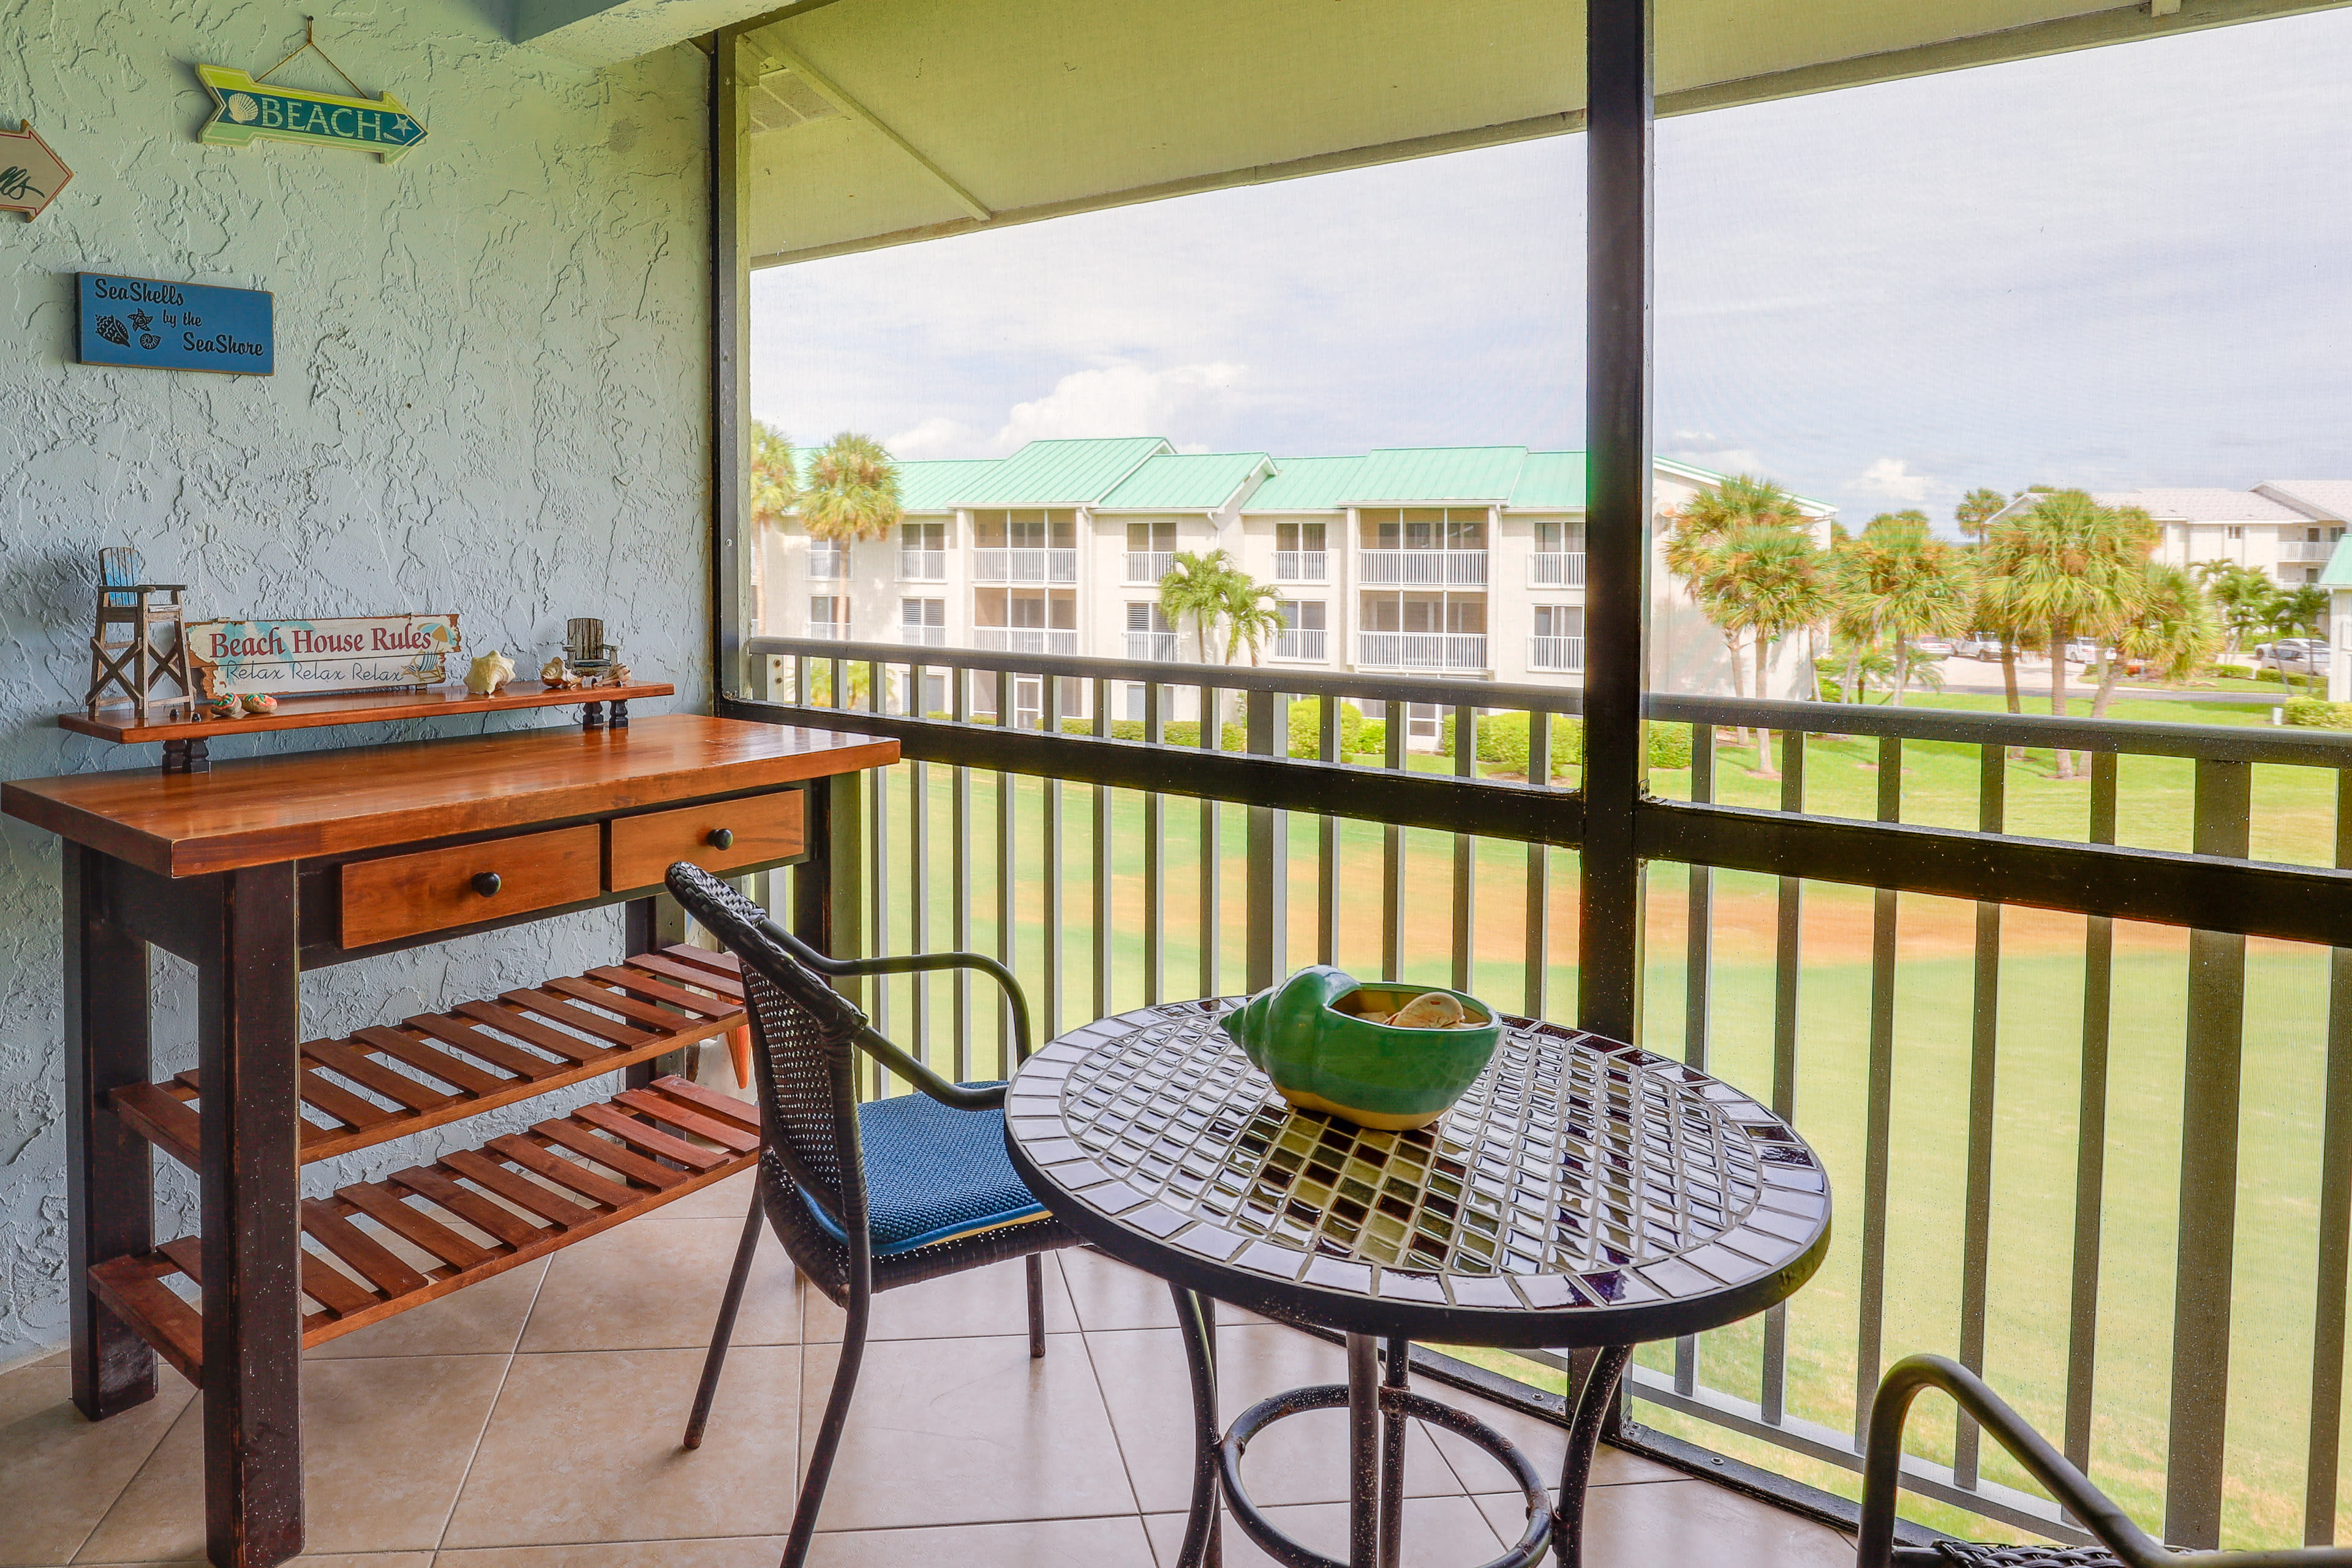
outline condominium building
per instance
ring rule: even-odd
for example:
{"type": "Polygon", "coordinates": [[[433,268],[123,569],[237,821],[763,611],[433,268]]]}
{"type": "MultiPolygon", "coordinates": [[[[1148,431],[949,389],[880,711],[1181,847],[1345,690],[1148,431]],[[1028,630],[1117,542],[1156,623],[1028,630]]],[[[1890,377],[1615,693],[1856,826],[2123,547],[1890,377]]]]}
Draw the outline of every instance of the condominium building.
{"type": "MultiPolygon", "coordinates": [[[[2284,585],[2317,584],[2352,511],[2352,480],[2267,481],[2250,489],[2207,487],[2151,488],[2127,491],[2095,492],[2093,499],[2104,505],[2137,507],[2147,513],[2160,530],[2155,558],[2181,568],[2221,561],[2260,571],[2284,585]]],[[[2029,492],[2017,498],[1999,517],[2009,517],[2032,507],[2039,498],[2029,492]]]]}
{"type": "MultiPolygon", "coordinates": [[[[1265,453],[1181,454],[1160,437],[1035,440],[1005,458],[901,463],[903,521],[889,538],[845,544],[810,540],[793,521],[766,538],[761,571],[763,629],[780,635],[1178,662],[1223,660],[1227,648],[1161,616],[1158,592],[1178,552],[1225,549],[1251,576],[1276,587],[1286,628],[1255,654],[1268,667],[1426,675],[1488,681],[1580,684],[1584,665],[1585,454],[1497,447],[1380,449],[1361,456],[1276,458],[1265,453]]],[[[1654,685],[1672,690],[1730,690],[1723,641],[1664,569],[1662,542],[1654,566],[1654,685]]],[[[1662,459],[1653,479],[1656,510],[1669,512],[1723,476],[1662,459]]],[[[1802,650],[1782,650],[1769,683],[1772,695],[1801,695],[1802,650]]],[[[1833,509],[1803,502],[1825,545],[1833,509]]],[[[1141,685],[1115,700],[1139,704],[1141,685]]]]}

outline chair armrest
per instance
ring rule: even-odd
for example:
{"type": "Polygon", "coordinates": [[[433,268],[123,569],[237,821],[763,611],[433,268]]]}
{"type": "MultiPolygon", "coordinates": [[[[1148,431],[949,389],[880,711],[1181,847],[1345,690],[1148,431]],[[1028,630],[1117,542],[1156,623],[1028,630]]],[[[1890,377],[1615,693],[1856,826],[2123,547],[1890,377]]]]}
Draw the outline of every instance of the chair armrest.
{"type": "Polygon", "coordinates": [[[2115,1556],[2131,1568],[2352,1568],[2352,1547],[2172,1552],[2149,1536],[1972,1372],[1947,1357],[1914,1354],[1887,1370],[1874,1401],[1868,1432],[1863,1501],[1856,1542],[1856,1568],[1890,1568],[1904,1425],[1916,1394],[1930,1386],[1943,1390],[2115,1556]]]}
{"type": "Polygon", "coordinates": [[[955,1084],[916,1059],[871,1027],[861,1027],[855,1037],[857,1045],[894,1072],[909,1080],[916,1089],[938,1101],[958,1110],[978,1110],[1002,1108],[1005,1095],[1005,1085],[967,1086],[955,1084]]]}
{"type": "Polygon", "coordinates": [[[980,953],[953,952],[905,955],[864,959],[837,959],[821,953],[772,920],[761,922],[761,931],[810,968],[826,975],[845,976],[897,975],[959,969],[976,971],[993,979],[1005,994],[1013,1013],[1015,1064],[1025,1061],[1034,1048],[1028,1003],[1017,980],[1002,963],[980,953]]]}

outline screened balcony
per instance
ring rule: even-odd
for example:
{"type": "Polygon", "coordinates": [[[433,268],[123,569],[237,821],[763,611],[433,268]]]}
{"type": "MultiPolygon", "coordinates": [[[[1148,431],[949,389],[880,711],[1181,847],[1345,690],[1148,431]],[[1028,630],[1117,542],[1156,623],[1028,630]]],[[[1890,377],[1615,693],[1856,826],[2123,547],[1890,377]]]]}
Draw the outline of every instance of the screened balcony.
{"type": "Polygon", "coordinates": [[[1570,672],[1580,671],[1584,666],[1584,639],[1580,637],[1538,635],[1528,638],[1528,665],[1531,669],[1570,672]]]}
{"type": "Polygon", "coordinates": [[[945,580],[947,553],[943,549],[902,549],[899,553],[899,576],[906,581],[937,582],[945,580]]]}
{"type": "Polygon", "coordinates": [[[1474,671],[1486,668],[1486,638],[1484,635],[1366,631],[1358,635],[1358,664],[1368,668],[1425,669],[1474,671]]]}
{"type": "Polygon", "coordinates": [[[1075,584],[1077,579],[1077,552],[1074,549],[1052,548],[978,548],[973,552],[973,581],[984,584],[1075,584]]]}
{"type": "Polygon", "coordinates": [[[1447,549],[1375,548],[1360,551],[1359,566],[1362,583],[1368,586],[1479,587],[1487,583],[1487,552],[1484,550],[1447,549]]]}
{"type": "Polygon", "coordinates": [[[1172,568],[1173,552],[1164,551],[1124,552],[1124,581],[1130,584],[1155,584],[1161,581],[1172,568]]]}
{"type": "Polygon", "coordinates": [[[1126,656],[1129,660],[1171,661],[1180,658],[1180,637],[1176,632],[1130,631],[1124,633],[1126,656]]]}
{"type": "Polygon", "coordinates": [[[981,626],[974,630],[974,646],[980,649],[1028,654],[1073,654],[1076,651],[1077,633],[1074,630],[1031,627],[981,626]]]}
{"type": "Polygon", "coordinates": [[[1581,587],[1584,584],[1584,555],[1582,552],[1538,551],[1528,555],[1528,584],[1532,586],[1562,586],[1581,587]]]}
{"type": "Polygon", "coordinates": [[[1328,552],[1321,550],[1282,550],[1276,552],[1276,581],[1283,583],[1314,584],[1328,581],[1328,552]]]}

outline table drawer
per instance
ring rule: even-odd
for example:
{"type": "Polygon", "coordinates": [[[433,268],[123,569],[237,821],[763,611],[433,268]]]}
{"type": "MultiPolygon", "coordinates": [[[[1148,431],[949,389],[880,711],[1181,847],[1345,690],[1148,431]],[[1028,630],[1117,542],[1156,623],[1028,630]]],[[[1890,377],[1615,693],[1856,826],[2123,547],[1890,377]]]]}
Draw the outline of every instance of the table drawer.
{"type": "Polygon", "coordinates": [[[803,791],[795,789],[722,802],[612,819],[606,826],[605,888],[616,891],[659,885],[672,862],[687,860],[714,874],[799,855],[803,849],[803,791]]]}
{"type": "Polygon", "coordinates": [[[593,825],[515,836],[454,847],[348,863],[341,868],[341,944],[352,948],[600,897],[601,829],[593,825]]]}

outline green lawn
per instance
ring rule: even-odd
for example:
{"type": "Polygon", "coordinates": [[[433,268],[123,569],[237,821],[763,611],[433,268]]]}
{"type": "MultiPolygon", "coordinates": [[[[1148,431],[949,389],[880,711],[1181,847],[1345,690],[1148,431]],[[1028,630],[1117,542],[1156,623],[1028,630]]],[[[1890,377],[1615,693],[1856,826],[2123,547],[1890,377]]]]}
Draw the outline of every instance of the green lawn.
{"type": "MultiPolygon", "coordinates": [[[[2225,1545],[2299,1542],[2311,1322],[2326,954],[2313,948],[2251,942],[2225,1545]]],[[[2147,1523],[2160,1521],[2186,971],[2186,938],[2167,929],[2118,929],[2095,1476],[2147,1523]]],[[[2061,1427],[2078,1085],[2083,924],[2081,918],[2011,910],[2004,926],[1989,1373],[2010,1398],[2053,1436],[2061,1427]]],[[[1885,1356],[1956,1348],[1973,911],[1966,903],[1909,896],[1902,900],[1885,1356]]],[[[1842,1204],[1830,1260],[1790,1308],[1790,1409],[1835,1428],[1853,1423],[1871,894],[1807,884],[1797,1121],[1826,1158],[1842,1204]]],[[[1024,779],[1014,784],[1013,962],[1043,1004],[1045,888],[1059,888],[1064,933],[1059,1027],[1092,1017],[1093,788],[1024,779]],[[1061,865],[1044,855],[1046,802],[1058,795],[1063,820],[1061,865]]],[[[1717,875],[1712,1069],[1759,1093],[1769,1090],[1774,884],[1760,877],[1717,875]]],[[[1244,807],[1221,806],[1213,974],[1202,972],[1200,803],[1167,800],[1164,996],[1242,986],[1244,807]]],[[[1526,994],[1525,846],[1482,841],[1475,851],[1474,990],[1516,1010],[1526,994]]],[[[1142,798],[1111,792],[1111,1010],[1144,1002],[1142,798]]],[[[2255,854],[2319,863],[2332,839],[2335,780],[2315,769],[2257,769],[2255,854]]],[[[1450,975],[1453,839],[1404,831],[1408,978],[1444,983],[1450,975]]],[[[1644,1044],[1678,1056],[1683,1037],[1685,871],[1663,865],[1652,869],[1644,1044]]],[[[1341,824],[1339,962],[1361,973],[1378,973],[1381,828],[1341,824]]],[[[2189,763],[2126,758],[2121,776],[2125,843],[2188,848],[2189,763]]],[[[1914,742],[1905,749],[1906,820],[1975,826],[1976,748],[1914,742]]],[[[2086,831],[2088,784],[2055,780],[2046,752],[2010,763],[2009,830],[2077,839],[2086,831]]],[[[1808,809],[1859,816],[1875,813],[1875,742],[1817,737],[1808,749],[1808,809]]],[[[928,947],[949,946],[951,931],[950,769],[932,764],[926,773],[928,947]]],[[[971,777],[971,943],[996,952],[996,779],[971,777]]],[[[1551,937],[1544,972],[1551,1016],[1573,1013],[1576,944],[1575,856],[1551,850],[1551,937]]],[[[914,943],[909,767],[888,771],[890,951],[914,943]]],[[[1288,963],[1315,958],[1316,819],[1292,817],[1288,963]]],[[[1852,1495],[1850,1475],[1652,1408],[1646,1421],[1852,1495]]],[[[1757,1394],[1760,1323],[1707,1336],[1702,1366],[1708,1384],[1748,1398],[1757,1394]]],[[[1717,799],[1775,805],[1780,784],[1750,775],[1751,751],[1718,751],[1717,799]]],[[[2119,716],[2252,722],[2242,706],[2119,702],[2119,716]]],[[[951,1052],[950,985],[930,981],[928,1054],[944,1066],[951,1052]]],[[[975,1010],[971,1072],[1000,1072],[993,1008],[975,1010]]],[[[1948,1460],[1951,1426],[1933,1414],[1915,1424],[1915,1451],[1948,1460]]],[[[897,982],[888,1026],[909,1038],[913,981],[897,982]]],[[[1659,794],[1687,795],[1688,773],[1654,773],[1659,794]]],[[[2023,1477],[1988,1454],[1986,1474],[2016,1486],[2023,1477]]],[[[1918,1506],[1917,1518],[1956,1525],[1953,1510],[1918,1506]]]]}

